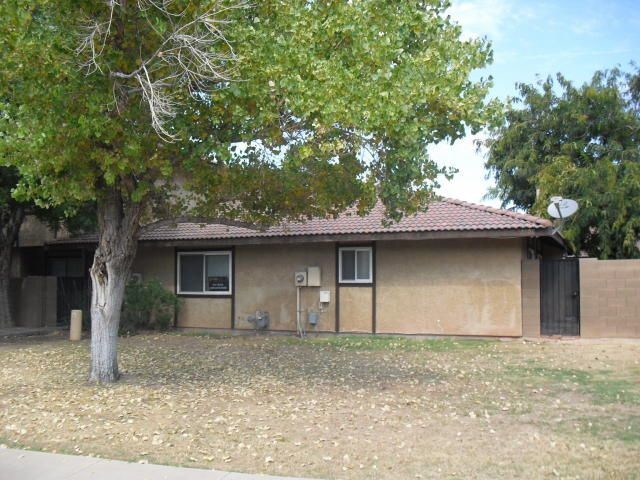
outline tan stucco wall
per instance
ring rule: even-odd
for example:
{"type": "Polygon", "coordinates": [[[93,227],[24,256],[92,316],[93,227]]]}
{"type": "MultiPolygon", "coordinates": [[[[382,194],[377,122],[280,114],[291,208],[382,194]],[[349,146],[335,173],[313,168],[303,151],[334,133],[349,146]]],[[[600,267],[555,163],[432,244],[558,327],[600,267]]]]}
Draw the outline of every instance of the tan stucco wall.
{"type": "Polygon", "coordinates": [[[178,315],[178,327],[191,328],[222,328],[226,329],[231,328],[231,298],[210,298],[204,297],[190,298],[182,296],[181,299],[180,309],[178,315]]]}
{"type": "Polygon", "coordinates": [[[146,246],[139,246],[135,260],[132,268],[132,272],[142,274],[143,281],[146,282],[152,279],[158,279],[169,291],[174,291],[175,287],[175,253],[173,248],[146,246]]]}
{"type": "Polygon", "coordinates": [[[47,224],[40,220],[34,215],[27,215],[24,220],[19,231],[18,241],[19,247],[29,247],[42,246],[47,242],[69,238],[69,233],[64,227],[60,227],[57,231],[52,230],[47,224]]]}
{"type": "MultiPolygon", "coordinates": [[[[519,336],[522,334],[522,312],[521,263],[523,250],[521,240],[470,240],[378,242],[376,257],[376,312],[377,332],[383,333],[519,336]]],[[[257,310],[268,310],[271,320],[270,329],[296,331],[296,289],[293,282],[293,273],[308,266],[320,266],[322,286],[302,288],[302,307],[305,318],[307,309],[318,309],[319,290],[330,290],[331,302],[321,315],[317,331],[335,331],[335,244],[313,244],[309,245],[282,245],[238,246],[235,251],[235,327],[241,329],[253,328],[245,319],[257,310]]],[[[178,327],[229,328],[231,324],[232,299],[227,298],[183,298],[178,320],[178,327]]],[[[345,332],[372,332],[372,287],[340,287],[340,331],[345,332]]],[[[174,248],[141,246],[132,271],[143,274],[144,281],[157,278],[173,292],[175,280],[174,248]]]]}
{"type": "Polygon", "coordinates": [[[377,289],[376,294],[377,332],[384,333],[519,336],[522,334],[521,295],[521,263],[523,252],[522,241],[518,239],[506,240],[461,240],[406,242],[377,242],[377,289]]]}
{"type": "Polygon", "coordinates": [[[340,332],[367,333],[372,333],[373,318],[372,287],[346,287],[342,286],[340,289],[340,332]]]}
{"type": "Polygon", "coordinates": [[[625,337],[640,338],[640,260],[610,260],[580,259],[580,301],[581,337],[625,337]]]}
{"type": "Polygon", "coordinates": [[[321,312],[317,331],[335,331],[335,244],[316,244],[314,245],[290,245],[240,246],[236,248],[235,287],[235,328],[246,329],[253,328],[245,319],[257,310],[269,311],[270,318],[270,330],[296,330],[296,288],[294,284],[294,273],[304,269],[308,266],[319,266],[321,270],[321,287],[302,287],[301,305],[305,315],[308,308],[318,308],[320,290],[330,290],[331,302],[325,312],[321,312]]]}
{"type": "MultiPolygon", "coordinates": [[[[192,328],[231,328],[231,298],[214,298],[181,296],[177,323],[177,327],[192,328]]],[[[175,252],[173,248],[148,246],[140,246],[132,269],[133,273],[141,273],[145,282],[156,278],[170,291],[175,291],[175,252]]]]}
{"type": "Polygon", "coordinates": [[[536,259],[524,260],[522,263],[522,314],[523,336],[528,337],[540,337],[540,323],[541,319],[540,302],[540,261],[536,259]]]}

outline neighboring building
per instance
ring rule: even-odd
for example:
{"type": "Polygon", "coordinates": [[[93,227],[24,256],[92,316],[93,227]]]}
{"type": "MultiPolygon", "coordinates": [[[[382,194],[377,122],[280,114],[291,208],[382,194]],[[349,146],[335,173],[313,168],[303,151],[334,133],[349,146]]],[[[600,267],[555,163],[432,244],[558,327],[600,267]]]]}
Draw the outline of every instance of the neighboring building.
{"type": "MultiPolygon", "coordinates": [[[[144,280],[156,278],[183,299],[175,323],[178,328],[219,329],[253,329],[247,319],[257,311],[268,311],[270,318],[269,331],[295,331],[297,311],[296,272],[307,273],[307,286],[300,287],[300,312],[308,331],[339,332],[499,336],[522,337],[525,304],[522,267],[526,258],[561,257],[564,252],[563,239],[556,234],[550,221],[532,216],[449,199],[431,203],[427,212],[408,217],[390,226],[383,225],[383,210],[380,205],[364,218],[348,212],[335,219],[315,219],[305,223],[291,223],[261,231],[216,225],[179,224],[176,228],[164,227],[142,236],[133,272],[144,280]],[[310,312],[317,313],[318,324],[312,327],[307,320],[310,312]]],[[[54,275],[83,292],[75,293],[84,305],[75,305],[58,295],[59,301],[71,308],[87,307],[89,282],[86,273],[90,264],[95,243],[95,235],[76,238],[52,240],[45,245],[41,271],[25,272],[29,275],[54,275]]],[[[22,255],[22,265],[31,263],[22,255]]]]}

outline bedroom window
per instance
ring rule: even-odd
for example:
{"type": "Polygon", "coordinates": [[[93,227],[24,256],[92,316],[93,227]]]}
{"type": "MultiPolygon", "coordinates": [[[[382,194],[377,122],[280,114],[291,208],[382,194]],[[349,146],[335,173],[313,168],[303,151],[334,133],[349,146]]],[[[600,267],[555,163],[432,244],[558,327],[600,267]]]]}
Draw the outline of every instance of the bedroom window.
{"type": "Polygon", "coordinates": [[[342,283],[372,283],[372,272],[373,268],[372,261],[372,247],[344,247],[339,249],[339,281],[342,283]]]}
{"type": "Polygon", "coordinates": [[[182,252],[178,253],[178,288],[177,290],[178,294],[213,295],[227,295],[231,294],[231,269],[232,256],[230,251],[214,251],[210,252],[182,252]]]}

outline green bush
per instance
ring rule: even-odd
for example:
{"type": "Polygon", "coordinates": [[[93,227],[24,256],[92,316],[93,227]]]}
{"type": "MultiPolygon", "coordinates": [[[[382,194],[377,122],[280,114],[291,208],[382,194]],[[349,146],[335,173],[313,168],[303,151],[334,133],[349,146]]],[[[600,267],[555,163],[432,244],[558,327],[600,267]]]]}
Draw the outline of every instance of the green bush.
{"type": "Polygon", "coordinates": [[[179,306],[179,300],[177,296],[163,287],[158,280],[153,279],[145,283],[133,282],[127,284],[120,325],[120,335],[133,335],[140,330],[166,330],[170,326],[179,306]]]}

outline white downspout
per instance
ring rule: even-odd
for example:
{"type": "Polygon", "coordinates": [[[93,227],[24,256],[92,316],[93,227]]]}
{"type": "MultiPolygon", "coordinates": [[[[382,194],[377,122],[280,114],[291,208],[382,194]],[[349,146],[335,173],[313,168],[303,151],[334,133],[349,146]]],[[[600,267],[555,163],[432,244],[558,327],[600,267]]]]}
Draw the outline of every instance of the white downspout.
{"type": "Polygon", "coordinates": [[[296,307],[296,313],[297,331],[298,335],[302,338],[305,334],[302,324],[301,319],[301,300],[300,291],[301,287],[297,285],[296,290],[297,294],[296,307]]]}

